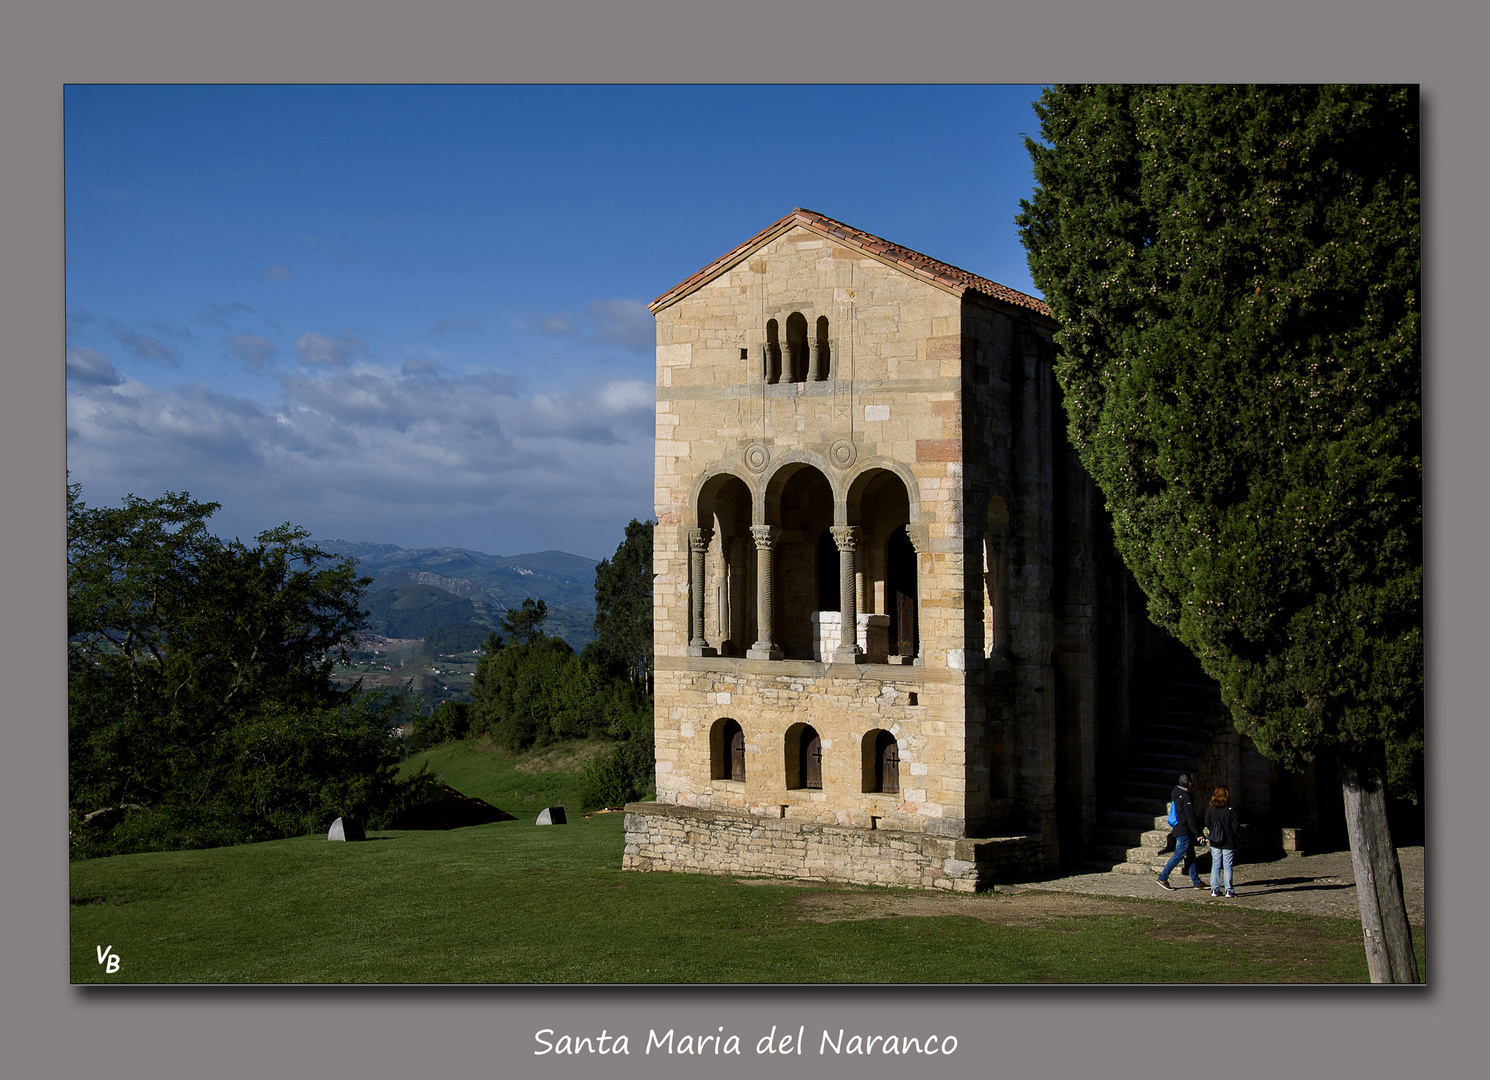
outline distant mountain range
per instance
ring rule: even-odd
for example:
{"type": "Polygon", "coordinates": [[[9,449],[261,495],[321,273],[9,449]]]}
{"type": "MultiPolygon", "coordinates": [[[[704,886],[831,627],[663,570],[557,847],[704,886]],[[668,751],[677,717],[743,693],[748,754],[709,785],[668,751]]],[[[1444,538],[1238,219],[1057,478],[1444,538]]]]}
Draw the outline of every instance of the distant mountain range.
{"type": "Polygon", "coordinates": [[[359,573],[374,578],[367,601],[374,616],[367,629],[389,637],[421,637],[440,625],[470,621],[495,628],[507,609],[520,607],[524,598],[543,599],[550,610],[546,630],[579,649],[593,638],[595,560],[555,550],[504,557],[461,548],[402,549],[396,545],[343,540],[315,541],[329,553],[355,558],[359,573]],[[378,595],[385,590],[393,591],[394,596],[378,595]]]}

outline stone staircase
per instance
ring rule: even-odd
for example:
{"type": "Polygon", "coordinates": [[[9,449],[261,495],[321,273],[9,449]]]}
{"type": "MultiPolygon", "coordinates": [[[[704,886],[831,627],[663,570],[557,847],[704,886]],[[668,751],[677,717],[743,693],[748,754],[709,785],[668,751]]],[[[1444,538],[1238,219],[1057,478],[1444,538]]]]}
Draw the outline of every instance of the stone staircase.
{"type": "Polygon", "coordinates": [[[1197,661],[1188,656],[1170,661],[1152,705],[1135,726],[1127,774],[1107,801],[1099,803],[1094,843],[1087,848],[1083,864],[1092,869],[1137,874],[1157,874],[1172,853],[1165,810],[1180,771],[1196,772],[1216,733],[1221,709],[1218,687],[1201,669],[1197,661]]]}

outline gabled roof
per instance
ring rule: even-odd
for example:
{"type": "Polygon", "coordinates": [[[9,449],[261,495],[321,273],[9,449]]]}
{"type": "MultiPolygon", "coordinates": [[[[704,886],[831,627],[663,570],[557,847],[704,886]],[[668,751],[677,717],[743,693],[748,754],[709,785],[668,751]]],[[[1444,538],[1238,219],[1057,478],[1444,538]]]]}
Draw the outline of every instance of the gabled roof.
{"type": "Polygon", "coordinates": [[[690,294],[739,263],[753,251],[793,227],[805,228],[960,296],[969,290],[1050,318],[1052,313],[1043,301],[809,210],[797,207],[790,213],[658,297],[647,306],[654,313],[690,294]]]}

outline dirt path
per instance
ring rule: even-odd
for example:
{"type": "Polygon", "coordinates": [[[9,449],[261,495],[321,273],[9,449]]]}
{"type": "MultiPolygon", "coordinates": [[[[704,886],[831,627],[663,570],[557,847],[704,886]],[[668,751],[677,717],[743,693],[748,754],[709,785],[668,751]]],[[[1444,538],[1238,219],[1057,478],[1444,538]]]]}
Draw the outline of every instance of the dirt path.
{"type": "MultiPolygon", "coordinates": [[[[1345,851],[1286,858],[1259,864],[1239,863],[1234,869],[1235,900],[1212,900],[1208,888],[1196,891],[1176,868],[1170,880],[1177,890],[1169,893],[1157,887],[1155,874],[1071,873],[1043,881],[998,887],[1000,892],[1022,893],[1032,891],[1165,900],[1171,902],[1220,904],[1308,915],[1359,918],[1359,911],[1350,852],[1345,851]]],[[[1424,847],[1402,847],[1398,853],[1409,920],[1414,926],[1425,926],[1424,847]]]]}
{"type": "MultiPolygon", "coordinates": [[[[965,915],[1009,925],[1031,925],[1055,917],[1132,913],[1132,908],[1124,899],[1158,900],[1173,904],[1276,911],[1296,914],[1357,919],[1359,914],[1349,851],[1287,858],[1267,863],[1238,865],[1234,871],[1235,899],[1212,899],[1208,888],[1196,891],[1177,871],[1172,878],[1178,889],[1171,893],[1158,888],[1152,874],[1096,873],[1068,873],[1042,881],[999,886],[994,893],[973,895],[903,890],[847,889],[805,891],[798,904],[801,917],[821,922],[901,916],[965,915]]],[[[1420,846],[1399,849],[1408,917],[1415,927],[1425,926],[1424,877],[1424,849],[1420,846]]]]}

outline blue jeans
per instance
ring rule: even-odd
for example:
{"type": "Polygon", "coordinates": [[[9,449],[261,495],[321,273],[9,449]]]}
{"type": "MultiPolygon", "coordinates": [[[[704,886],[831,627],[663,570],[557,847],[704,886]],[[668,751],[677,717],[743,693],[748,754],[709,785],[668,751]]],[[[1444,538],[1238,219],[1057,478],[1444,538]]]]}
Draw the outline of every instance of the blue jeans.
{"type": "Polygon", "coordinates": [[[1210,878],[1210,885],[1213,895],[1221,891],[1220,885],[1224,871],[1224,891],[1228,894],[1233,893],[1233,869],[1235,848],[1220,848],[1211,846],[1212,866],[1210,878]]]}
{"type": "MultiPolygon", "coordinates": [[[[1175,842],[1175,852],[1162,871],[1159,876],[1159,880],[1167,882],[1171,872],[1175,866],[1180,864],[1190,850],[1194,839],[1187,835],[1176,835],[1175,842]]],[[[1189,872],[1193,884],[1198,888],[1204,887],[1198,873],[1197,865],[1192,861],[1189,872]]]]}

